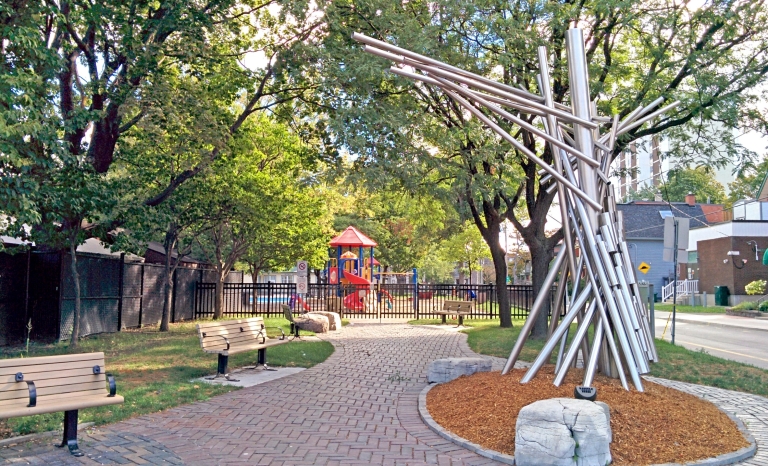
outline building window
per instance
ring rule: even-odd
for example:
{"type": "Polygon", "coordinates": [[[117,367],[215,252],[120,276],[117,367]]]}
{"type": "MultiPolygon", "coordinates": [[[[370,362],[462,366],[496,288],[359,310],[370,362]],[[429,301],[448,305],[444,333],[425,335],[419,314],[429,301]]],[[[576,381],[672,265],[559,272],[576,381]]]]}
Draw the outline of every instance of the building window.
{"type": "Polygon", "coordinates": [[[663,211],[659,211],[659,213],[662,219],[664,219],[668,217],[673,217],[673,213],[669,210],[661,210],[663,211]]]}

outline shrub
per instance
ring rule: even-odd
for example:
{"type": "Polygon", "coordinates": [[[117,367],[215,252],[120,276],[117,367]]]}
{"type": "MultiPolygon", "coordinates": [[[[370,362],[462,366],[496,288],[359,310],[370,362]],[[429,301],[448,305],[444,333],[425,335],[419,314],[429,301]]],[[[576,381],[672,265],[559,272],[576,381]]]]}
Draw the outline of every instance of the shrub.
{"type": "Polygon", "coordinates": [[[748,295],[761,295],[765,293],[766,284],[766,280],[756,280],[749,283],[745,286],[745,290],[748,295]]]}
{"type": "Polygon", "coordinates": [[[768,300],[767,300],[760,302],[759,307],[758,305],[758,310],[762,312],[768,312],[768,300]]]}
{"type": "Polygon", "coordinates": [[[756,310],[758,306],[756,302],[750,301],[744,301],[740,303],[733,307],[733,309],[740,310],[756,310]]]}

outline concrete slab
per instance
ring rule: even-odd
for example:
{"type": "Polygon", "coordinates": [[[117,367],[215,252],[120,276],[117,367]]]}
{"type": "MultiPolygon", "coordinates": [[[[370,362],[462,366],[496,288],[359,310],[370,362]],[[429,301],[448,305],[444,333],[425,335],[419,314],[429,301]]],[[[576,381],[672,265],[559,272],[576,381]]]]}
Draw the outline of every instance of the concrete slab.
{"type": "Polygon", "coordinates": [[[211,380],[203,378],[194,379],[194,381],[221,385],[227,385],[245,387],[250,387],[298,373],[307,369],[303,368],[282,367],[274,371],[269,371],[259,368],[231,372],[230,377],[239,381],[229,381],[223,378],[211,380]]]}

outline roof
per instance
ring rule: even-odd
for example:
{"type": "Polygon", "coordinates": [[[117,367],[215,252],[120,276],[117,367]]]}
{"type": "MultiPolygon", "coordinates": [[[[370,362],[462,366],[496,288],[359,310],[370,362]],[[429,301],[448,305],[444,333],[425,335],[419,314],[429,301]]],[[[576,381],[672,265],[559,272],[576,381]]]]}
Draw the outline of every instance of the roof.
{"type": "MultiPolygon", "coordinates": [[[[165,249],[163,245],[158,242],[152,241],[147,243],[147,250],[155,252],[165,256],[165,249]]],[[[186,263],[196,263],[205,264],[205,262],[197,259],[188,255],[186,255],[181,258],[181,262],[186,263]]],[[[177,258],[178,254],[176,250],[173,250],[171,254],[171,258],[177,258]]]]}
{"type": "Polygon", "coordinates": [[[767,172],[756,194],[756,199],[761,201],[765,201],[768,200],[768,172],[767,172]]]}
{"type": "Polygon", "coordinates": [[[348,226],[346,230],[336,237],[331,240],[330,246],[334,247],[339,246],[349,246],[372,247],[377,246],[377,243],[363,234],[358,230],[352,226],[348,226]]]}
{"type": "Polygon", "coordinates": [[[709,226],[701,204],[690,205],[684,202],[678,202],[668,203],[664,202],[634,201],[626,204],[617,204],[617,209],[623,213],[625,233],[626,238],[664,239],[664,220],[661,215],[660,211],[671,211],[673,216],[690,218],[690,228],[709,226]]]}

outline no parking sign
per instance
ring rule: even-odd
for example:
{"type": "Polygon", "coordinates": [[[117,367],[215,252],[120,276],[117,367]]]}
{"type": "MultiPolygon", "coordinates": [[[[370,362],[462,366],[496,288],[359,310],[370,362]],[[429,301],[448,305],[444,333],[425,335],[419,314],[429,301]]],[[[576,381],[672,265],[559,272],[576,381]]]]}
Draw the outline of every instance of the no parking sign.
{"type": "Polygon", "coordinates": [[[304,260],[299,260],[296,267],[297,269],[297,276],[302,277],[307,277],[308,275],[308,262],[304,260]]]}

